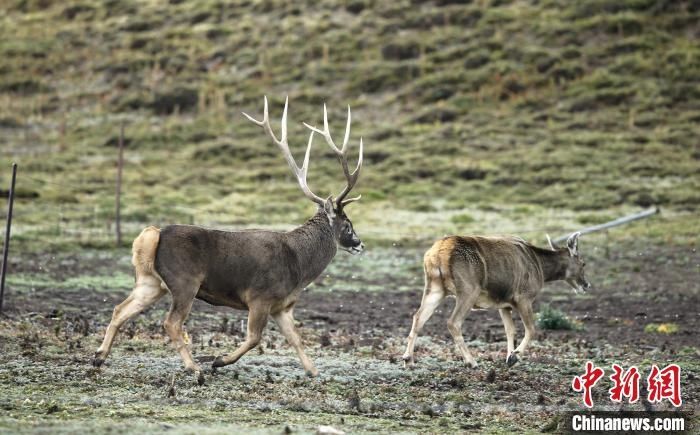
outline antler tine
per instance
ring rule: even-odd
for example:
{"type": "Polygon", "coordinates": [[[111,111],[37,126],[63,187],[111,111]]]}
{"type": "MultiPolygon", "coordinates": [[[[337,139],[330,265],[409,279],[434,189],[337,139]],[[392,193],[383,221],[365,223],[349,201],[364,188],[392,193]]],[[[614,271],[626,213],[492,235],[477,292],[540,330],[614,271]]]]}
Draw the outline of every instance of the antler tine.
{"type": "Polygon", "coordinates": [[[309,163],[310,153],[314,132],[312,131],[310,135],[303,163],[301,168],[299,168],[289,148],[287,137],[287,124],[288,102],[287,96],[281,122],[281,139],[277,139],[270,125],[267,99],[265,95],[264,100],[264,108],[262,121],[258,121],[243,111],[243,115],[248,119],[257,125],[262,126],[281,150],[285,159],[292,170],[304,194],[311,200],[320,205],[324,205],[324,200],[311,191],[306,181],[309,163]]]}
{"type": "Polygon", "coordinates": [[[551,250],[555,251],[556,249],[549,235],[550,234],[546,234],[546,238],[548,242],[548,244],[551,250]]]}
{"type": "Polygon", "coordinates": [[[335,144],[332,138],[329,130],[326,104],[324,103],[323,109],[324,111],[324,129],[320,130],[317,128],[306,123],[302,123],[309,129],[318,133],[323,136],[330,147],[331,147],[338,157],[346,157],[347,153],[347,146],[349,138],[351,123],[351,112],[349,104],[348,107],[348,114],[345,133],[343,143],[341,148],[338,148],[335,144]]]}
{"type": "Polygon", "coordinates": [[[351,123],[351,112],[350,105],[348,105],[348,111],[346,127],[345,134],[341,151],[344,155],[345,154],[349,140],[350,131],[351,123]]]}
{"type": "Polygon", "coordinates": [[[351,110],[349,104],[345,133],[343,143],[340,149],[336,146],[330,134],[328,123],[327,110],[326,104],[324,102],[324,128],[321,130],[306,123],[303,124],[312,131],[321,134],[335,153],[337,158],[341,165],[345,176],[348,182],[344,190],[337,196],[336,201],[338,206],[342,206],[350,202],[360,199],[359,197],[343,200],[354,186],[357,181],[362,163],[363,147],[362,137],[360,140],[360,149],[357,167],[350,173],[348,166],[348,147],[351,124],[351,110]]]}
{"type": "Polygon", "coordinates": [[[345,200],[345,196],[350,192],[358,180],[363,160],[363,139],[360,137],[360,144],[359,155],[357,165],[353,171],[350,173],[347,165],[347,159],[343,158],[342,164],[344,173],[348,182],[344,190],[340,193],[336,199],[336,201],[339,206],[343,206],[349,203],[360,199],[362,195],[345,200]]]}

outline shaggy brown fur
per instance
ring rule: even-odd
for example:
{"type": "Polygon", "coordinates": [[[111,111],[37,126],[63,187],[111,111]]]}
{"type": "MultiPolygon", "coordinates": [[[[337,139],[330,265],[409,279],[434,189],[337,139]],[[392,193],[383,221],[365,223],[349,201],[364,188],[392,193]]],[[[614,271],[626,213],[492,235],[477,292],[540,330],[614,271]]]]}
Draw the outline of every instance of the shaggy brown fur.
{"type": "Polygon", "coordinates": [[[448,328],[466,363],[472,366],[477,366],[464,341],[461,330],[463,320],[471,309],[498,308],[505,327],[508,344],[507,363],[512,366],[517,360],[516,354],[524,351],[535,332],[532,304],[545,282],[564,280],[575,288],[584,290],[590,286],[583,273],[583,261],[578,254],[578,232],[570,237],[565,248],[544,249],[536,247],[517,237],[507,236],[449,236],[435,242],[424,256],[425,287],[420,308],[415,313],[406,351],[403,357],[405,361],[413,363],[413,352],[417,335],[437,307],[446,296],[454,296],[457,301],[453,312],[448,321],[448,328]],[[525,327],[525,336],[518,348],[514,350],[515,329],[511,314],[513,308],[519,312],[525,327]]]}

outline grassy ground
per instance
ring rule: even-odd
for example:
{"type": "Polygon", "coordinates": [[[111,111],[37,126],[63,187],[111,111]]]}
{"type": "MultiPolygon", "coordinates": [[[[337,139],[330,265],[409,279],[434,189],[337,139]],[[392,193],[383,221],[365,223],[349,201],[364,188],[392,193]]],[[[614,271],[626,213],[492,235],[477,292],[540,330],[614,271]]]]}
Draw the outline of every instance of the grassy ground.
{"type": "MultiPolygon", "coordinates": [[[[297,312],[307,350],[321,372],[320,378],[306,379],[296,356],[272,325],[266,331],[262,345],[233,366],[206,373],[206,384],[199,388],[191,376],[181,371],[181,362],[160,327],[168,301],[164,301],[125,326],[105,367],[96,371],[89,363],[113,308],[129,292],[122,276],[129,274],[128,253],[98,251],[22,257],[11,280],[9,315],[0,321],[0,382],[3,386],[1,428],[11,431],[73,432],[77,429],[190,433],[194,431],[278,433],[286,429],[307,432],[326,424],[354,433],[375,432],[445,433],[457,431],[522,432],[556,431],[565,410],[581,410],[581,397],[569,388],[573,376],[580,374],[587,359],[611,372],[610,364],[636,365],[645,376],[651,364],[678,363],[682,368],[683,410],[697,410],[700,393],[696,379],[700,371],[696,333],[700,321],[694,311],[676,309],[700,304],[698,254],[691,249],[612,249],[605,255],[604,242],[587,246],[594,291],[576,296],[564,285],[547,286],[540,301],[566,312],[578,327],[567,331],[543,331],[519,364],[510,369],[505,366],[505,338],[497,312],[471,312],[463,329],[481,367],[468,370],[455,351],[444,323],[454,302],[448,301],[438,310],[418,342],[416,368],[405,369],[401,357],[412,314],[420,302],[421,283],[416,278],[420,249],[379,248],[364,258],[338,257],[325,276],[303,294],[297,312]],[[648,326],[656,324],[676,325],[677,330],[666,334],[648,326]]],[[[206,367],[218,355],[230,351],[243,340],[245,314],[197,301],[187,325],[195,357],[206,367]]],[[[608,379],[594,389],[595,410],[620,409],[607,399],[608,379]]],[[[622,408],[641,411],[646,406],[643,401],[622,408]]],[[[654,406],[658,411],[672,408],[666,403],[654,406]]]]}
{"type": "MultiPolygon", "coordinates": [[[[700,4],[696,1],[629,0],[543,1],[478,0],[285,2],[280,0],[106,1],[11,0],[0,3],[0,196],[6,195],[11,161],[20,163],[8,282],[7,314],[0,318],[1,431],[136,430],[191,432],[313,430],[322,423],[357,432],[534,431],[557,427],[557,414],[581,403],[568,386],[585,362],[639,364],[643,373],[651,362],[677,362],[687,373],[683,406],[698,410],[697,319],[691,309],[698,306],[700,173],[700,4]],[[299,159],[308,136],[300,121],[320,125],[324,100],[329,106],[331,130],[340,139],[348,103],[353,109],[352,145],[365,138],[365,165],[356,191],[364,197],[348,211],[368,250],[362,258],[339,257],[301,300],[298,312],[311,355],[323,372],[319,380],[304,380],[295,358],[276,332],[268,332],[262,355],[254,352],[233,368],[209,375],[206,386],[197,389],[179,369],[180,363],[161,334],[162,305],[143,315],[122,335],[110,365],[98,372],[87,367],[114,304],[123,298],[132,280],[127,244],[146,224],[193,223],[221,228],[264,227],[287,229],[304,221],[312,213],[275,146],[239,113],[261,114],[264,94],[270,98],[273,118],[279,119],[285,95],[290,95],[290,143],[299,159]],[[419,303],[422,251],[436,238],[449,233],[515,233],[542,245],[545,232],[559,235],[656,204],[663,213],[648,220],[581,239],[595,291],[574,297],[560,285],[549,289],[542,299],[584,325],[582,331],[547,332],[533,346],[533,355],[514,369],[506,370],[502,328],[495,313],[471,313],[464,330],[483,364],[478,371],[466,371],[454,356],[443,324],[447,310],[438,313],[419,345],[420,366],[406,372],[398,361],[412,312],[419,303]],[[124,246],[114,247],[114,196],[118,132],[123,122],[126,132],[123,200],[124,246]],[[674,323],[680,330],[668,335],[651,332],[650,323],[674,323]],[[175,396],[167,394],[175,372],[175,396]]],[[[240,322],[246,315],[197,304],[188,325],[198,357],[206,360],[241,341],[240,322]]],[[[343,182],[331,152],[319,141],[313,149],[309,181],[319,196],[339,192],[343,182]]],[[[601,390],[598,402],[609,405],[601,390]]]]}
{"type": "MultiPolygon", "coordinates": [[[[357,189],[365,199],[351,212],[368,239],[386,242],[456,231],[516,231],[545,228],[568,230],[655,203],[680,219],[667,229],[677,236],[695,237],[698,227],[690,218],[700,202],[698,137],[700,48],[693,42],[700,32],[700,9],[694,1],[629,0],[618,2],[509,1],[423,2],[326,1],[314,6],[278,1],[107,2],[5,1],[0,25],[0,168],[0,186],[8,183],[10,160],[20,162],[17,242],[42,250],[48,245],[111,245],[117,135],[123,120],[127,139],[124,200],[127,241],[145,224],[187,222],[232,227],[254,224],[283,227],[303,220],[310,212],[277,151],[261,130],[243,119],[239,112],[261,113],[263,93],[270,97],[274,116],[279,118],[285,94],[291,97],[290,135],[298,157],[307,138],[300,121],[320,124],[322,101],[329,103],[332,130],[340,136],[346,103],[354,108],[352,143],[365,136],[366,166],[357,189]]],[[[338,192],[342,179],[328,149],[320,143],[314,149],[309,180],[320,195],[338,192]]]]}

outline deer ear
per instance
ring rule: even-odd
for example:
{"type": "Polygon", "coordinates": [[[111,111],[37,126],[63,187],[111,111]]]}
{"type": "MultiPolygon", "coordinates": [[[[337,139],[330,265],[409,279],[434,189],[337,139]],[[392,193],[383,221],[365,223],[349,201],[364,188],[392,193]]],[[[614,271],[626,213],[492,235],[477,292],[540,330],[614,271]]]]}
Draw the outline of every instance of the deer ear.
{"type": "Polygon", "coordinates": [[[323,207],[325,212],[329,218],[331,220],[335,218],[336,216],[333,199],[330,195],[325,201],[324,199],[323,207]]]}
{"type": "Polygon", "coordinates": [[[581,233],[579,232],[574,232],[567,240],[567,247],[571,256],[575,256],[578,255],[578,240],[581,233]]]}

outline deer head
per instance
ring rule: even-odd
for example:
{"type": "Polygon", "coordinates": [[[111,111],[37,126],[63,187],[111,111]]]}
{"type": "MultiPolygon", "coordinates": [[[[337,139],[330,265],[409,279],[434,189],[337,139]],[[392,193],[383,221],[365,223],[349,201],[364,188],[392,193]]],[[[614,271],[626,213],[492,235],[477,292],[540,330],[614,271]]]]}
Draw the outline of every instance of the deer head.
{"type": "Polygon", "coordinates": [[[576,291],[586,292],[591,286],[590,282],[586,279],[584,271],[586,262],[580,256],[578,248],[578,242],[581,232],[575,232],[569,236],[566,242],[566,247],[560,248],[553,243],[548,235],[546,236],[550,247],[553,251],[560,253],[561,257],[565,259],[565,275],[564,280],[576,291]]]}
{"type": "Polygon", "coordinates": [[[244,112],[245,117],[257,125],[262,126],[282,152],[288,164],[292,170],[305,196],[319,206],[324,212],[328,218],[338,247],[353,254],[358,254],[363,251],[364,246],[354,229],[352,223],[345,212],[345,206],[351,202],[359,200],[360,196],[352,198],[346,198],[358,180],[363,160],[363,142],[361,137],[360,142],[359,155],[356,167],[351,173],[348,166],[348,144],[351,121],[351,113],[349,105],[346,129],[342,147],[338,148],[333,141],[329,132],[326,107],[324,103],[324,129],[320,130],[308,124],[304,123],[311,131],[302,167],[297,166],[296,162],[289,148],[287,138],[287,120],[288,96],[286,100],[281,122],[281,138],[277,139],[270,125],[267,98],[264,96],[264,109],[263,118],[260,122],[244,112]],[[306,180],[311,147],[315,133],[321,134],[334,152],[340,164],[347,181],[345,188],[335,198],[331,195],[324,199],[311,191],[306,180]]]}

